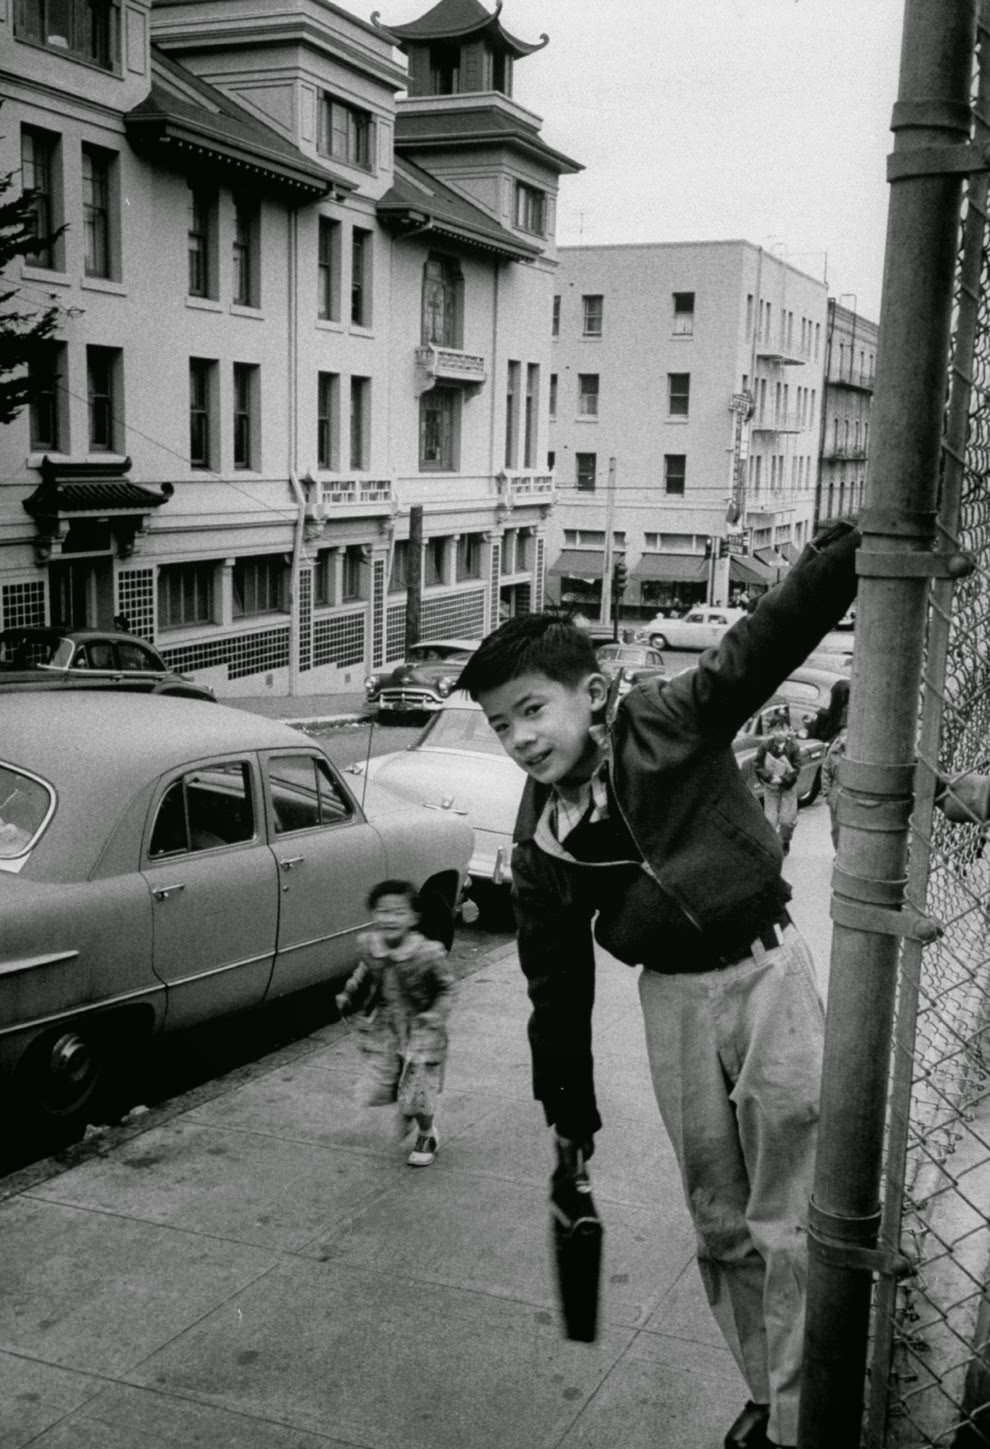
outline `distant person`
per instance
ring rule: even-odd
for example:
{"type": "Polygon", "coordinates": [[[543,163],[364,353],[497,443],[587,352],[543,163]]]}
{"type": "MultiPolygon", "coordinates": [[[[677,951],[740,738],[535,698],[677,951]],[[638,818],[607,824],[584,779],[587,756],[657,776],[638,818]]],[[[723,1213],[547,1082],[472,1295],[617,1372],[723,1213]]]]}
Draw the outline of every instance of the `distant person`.
{"type": "Polygon", "coordinates": [[[821,794],[828,806],[830,814],[830,829],[833,848],[837,849],[839,832],[838,809],[840,792],[839,781],[839,768],[846,751],[847,723],[844,715],[841,727],[829,743],[821,767],[821,794]]]}
{"type": "Polygon", "coordinates": [[[511,868],[519,954],[533,1009],[529,1024],[534,1096],[541,1102],[559,1161],[590,1158],[601,1122],[596,1100],[592,1030],[597,943],[617,959],[640,968],[638,984],[655,1098],[675,1152],[695,1230],[699,1266],[713,1313],[749,1390],[749,1400],[725,1437],[729,1449],[796,1445],[807,1273],[806,1228],[816,1143],[824,1019],[812,956],[786,909],[792,891],[781,875],[782,848],[736,764],[733,736],[840,618],[855,593],[857,531],[839,524],[808,544],[785,578],[690,668],[670,679],[638,683],[609,711],[609,692],[588,636],[551,614],[520,615],[489,634],[461,672],[459,685],[479,702],[503,747],[528,775],[515,827],[511,868]]]}
{"type": "Polygon", "coordinates": [[[373,926],[357,938],[358,963],[335,1001],[342,1016],[356,1014],[359,1047],[365,1067],[358,1085],[358,1101],[367,1106],[398,1104],[402,1140],[416,1128],[418,1134],[406,1161],[413,1167],[431,1166],[440,1147],[436,1121],[437,1099],[442,1089],[448,1049],[448,1019],[455,981],[443,945],[420,932],[420,906],[414,886],[406,880],[384,879],[367,896],[373,926]]]}
{"type": "Polygon", "coordinates": [[[754,773],[763,786],[762,801],[765,817],[780,839],[783,854],[787,856],[796,825],[798,808],[797,785],[800,768],[800,753],[787,712],[785,708],[771,715],[768,722],[768,738],[761,742],[754,761],[754,773]]]}

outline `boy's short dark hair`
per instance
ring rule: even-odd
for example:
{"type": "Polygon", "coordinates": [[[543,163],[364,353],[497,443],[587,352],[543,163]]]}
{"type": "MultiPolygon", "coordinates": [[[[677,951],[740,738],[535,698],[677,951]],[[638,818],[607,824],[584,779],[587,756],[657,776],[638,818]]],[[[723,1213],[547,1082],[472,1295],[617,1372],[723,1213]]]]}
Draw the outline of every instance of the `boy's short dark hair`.
{"type": "Polygon", "coordinates": [[[601,671],[590,635],[570,619],[553,613],[545,612],[516,615],[509,619],[486,637],[460,673],[457,686],[476,700],[482,692],[496,688],[527,673],[538,673],[565,685],[576,685],[589,674],[601,671]]]}
{"type": "Polygon", "coordinates": [[[389,895],[407,897],[412,909],[418,913],[420,908],[419,896],[415,886],[407,880],[394,878],[381,881],[372,887],[367,898],[367,908],[373,910],[382,898],[389,895]]]}

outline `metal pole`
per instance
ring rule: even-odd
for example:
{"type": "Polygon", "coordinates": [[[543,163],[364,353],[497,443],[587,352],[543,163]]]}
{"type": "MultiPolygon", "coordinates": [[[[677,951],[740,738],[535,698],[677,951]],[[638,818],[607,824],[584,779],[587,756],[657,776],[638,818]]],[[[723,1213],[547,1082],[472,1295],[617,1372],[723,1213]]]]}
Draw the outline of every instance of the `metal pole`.
{"type": "Polygon", "coordinates": [[[840,771],[840,836],[832,899],[833,934],[818,1153],[809,1222],[809,1290],[799,1444],[802,1449],[853,1449],[860,1443],[872,1275],[899,1270],[897,1255],[877,1249],[880,1179],[889,1059],[900,940],[925,938],[930,926],[905,909],[905,882],[927,594],[932,573],[939,457],[962,180],[966,165],[978,164],[968,151],[970,71],[975,41],[975,16],[971,4],[906,0],[898,99],[891,122],[896,138],[887,176],[891,182],[873,431],[875,457],[858,567],[861,576],[846,758],[840,771]]]}
{"type": "Polygon", "coordinates": [[[613,542],[615,499],[616,459],[610,456],[607,475],[602,585],[601,590],[600,621],[603,626],[612,624],[613,610],[613,542]]]}
{"type": "Polygon", "coordinates": [[[409,535],[407,569],[407,602],[405,636],[405,653],[420,640],[423,560],[423,505],[413,504],[410,509],[409,535]]]}

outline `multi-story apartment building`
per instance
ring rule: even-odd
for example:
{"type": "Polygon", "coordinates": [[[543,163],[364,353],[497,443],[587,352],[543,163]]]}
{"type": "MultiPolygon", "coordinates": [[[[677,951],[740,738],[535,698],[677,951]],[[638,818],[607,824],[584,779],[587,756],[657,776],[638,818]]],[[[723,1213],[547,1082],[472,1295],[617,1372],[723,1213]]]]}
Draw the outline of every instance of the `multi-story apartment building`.
{"type": "Polygon", "coordinates": [[[722,603],[743,590],[760,591],[774,582],[812,532],[817,471],[827,310],[826,286],[759,247],[742,241],[561,247],[553,317],[553,363],[550,381],[551,463],[557,478],[560,501],[553,515],[548,590],[562,601],[596,612],[611,559],[624,558],[629,578],[622,613],[634,617],[704,599],[722,603]]]}
{"type": "Polygon", "coordinates": [[[16,307],[60,307],[58,338],[35,362],[38,398],[0,437],[0,625],[56,621],[108,625],[121,615],[175,666],[213,684],[219,695],[344,689],[404,649],[408,577],[421,577],[421,634],[480,635],[507,612],[540,606],[554,479],[546,467],[555,202],[560,176],[579,167],[541,141],[539,119],[512,100],[512,65],[541,47],[513,37],[477,0],[442,0],[417,22],[394,28],[359,20],[325,0],[125,0],[11,0],[0,4],[0,62],[4,100],[0,165],[33,193],[39,234],[64,224],[62,236],[10,270],[16,307]],[[422,542],[421,569],[408,568],[412,518],[422,542]]]}
{"type": "Polygon", "coordinates": [[[825,376],[820,465],[816,517],[820,523],[857,513],[862,508],[867,474],[871,411],[878,341],[878,325],[843,304],[841,299],[829,298],[825,361],[825,376]]]}

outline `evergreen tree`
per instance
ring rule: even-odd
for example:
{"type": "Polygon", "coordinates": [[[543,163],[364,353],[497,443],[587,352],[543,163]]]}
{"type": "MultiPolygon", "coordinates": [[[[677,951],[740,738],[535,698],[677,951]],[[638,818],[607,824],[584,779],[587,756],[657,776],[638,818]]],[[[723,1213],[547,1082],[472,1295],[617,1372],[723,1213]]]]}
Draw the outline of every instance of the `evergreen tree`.
{"type": "Polygon", "coordinates": [[[61,231],[40,239],[37,234],[31,193],[22,191],[10,197],[18,172],[0,174],[0,425],[11,422],[32,399],[34,389],[27,373],[27,367],[41,356],[43,344],[53,337],[59,320],[60,308],[54,305],[42,310],[35,306],[26,307],[17,285],[6,277],[10,264],[19,257],[28,256],[54,241],[61,231]]]}

